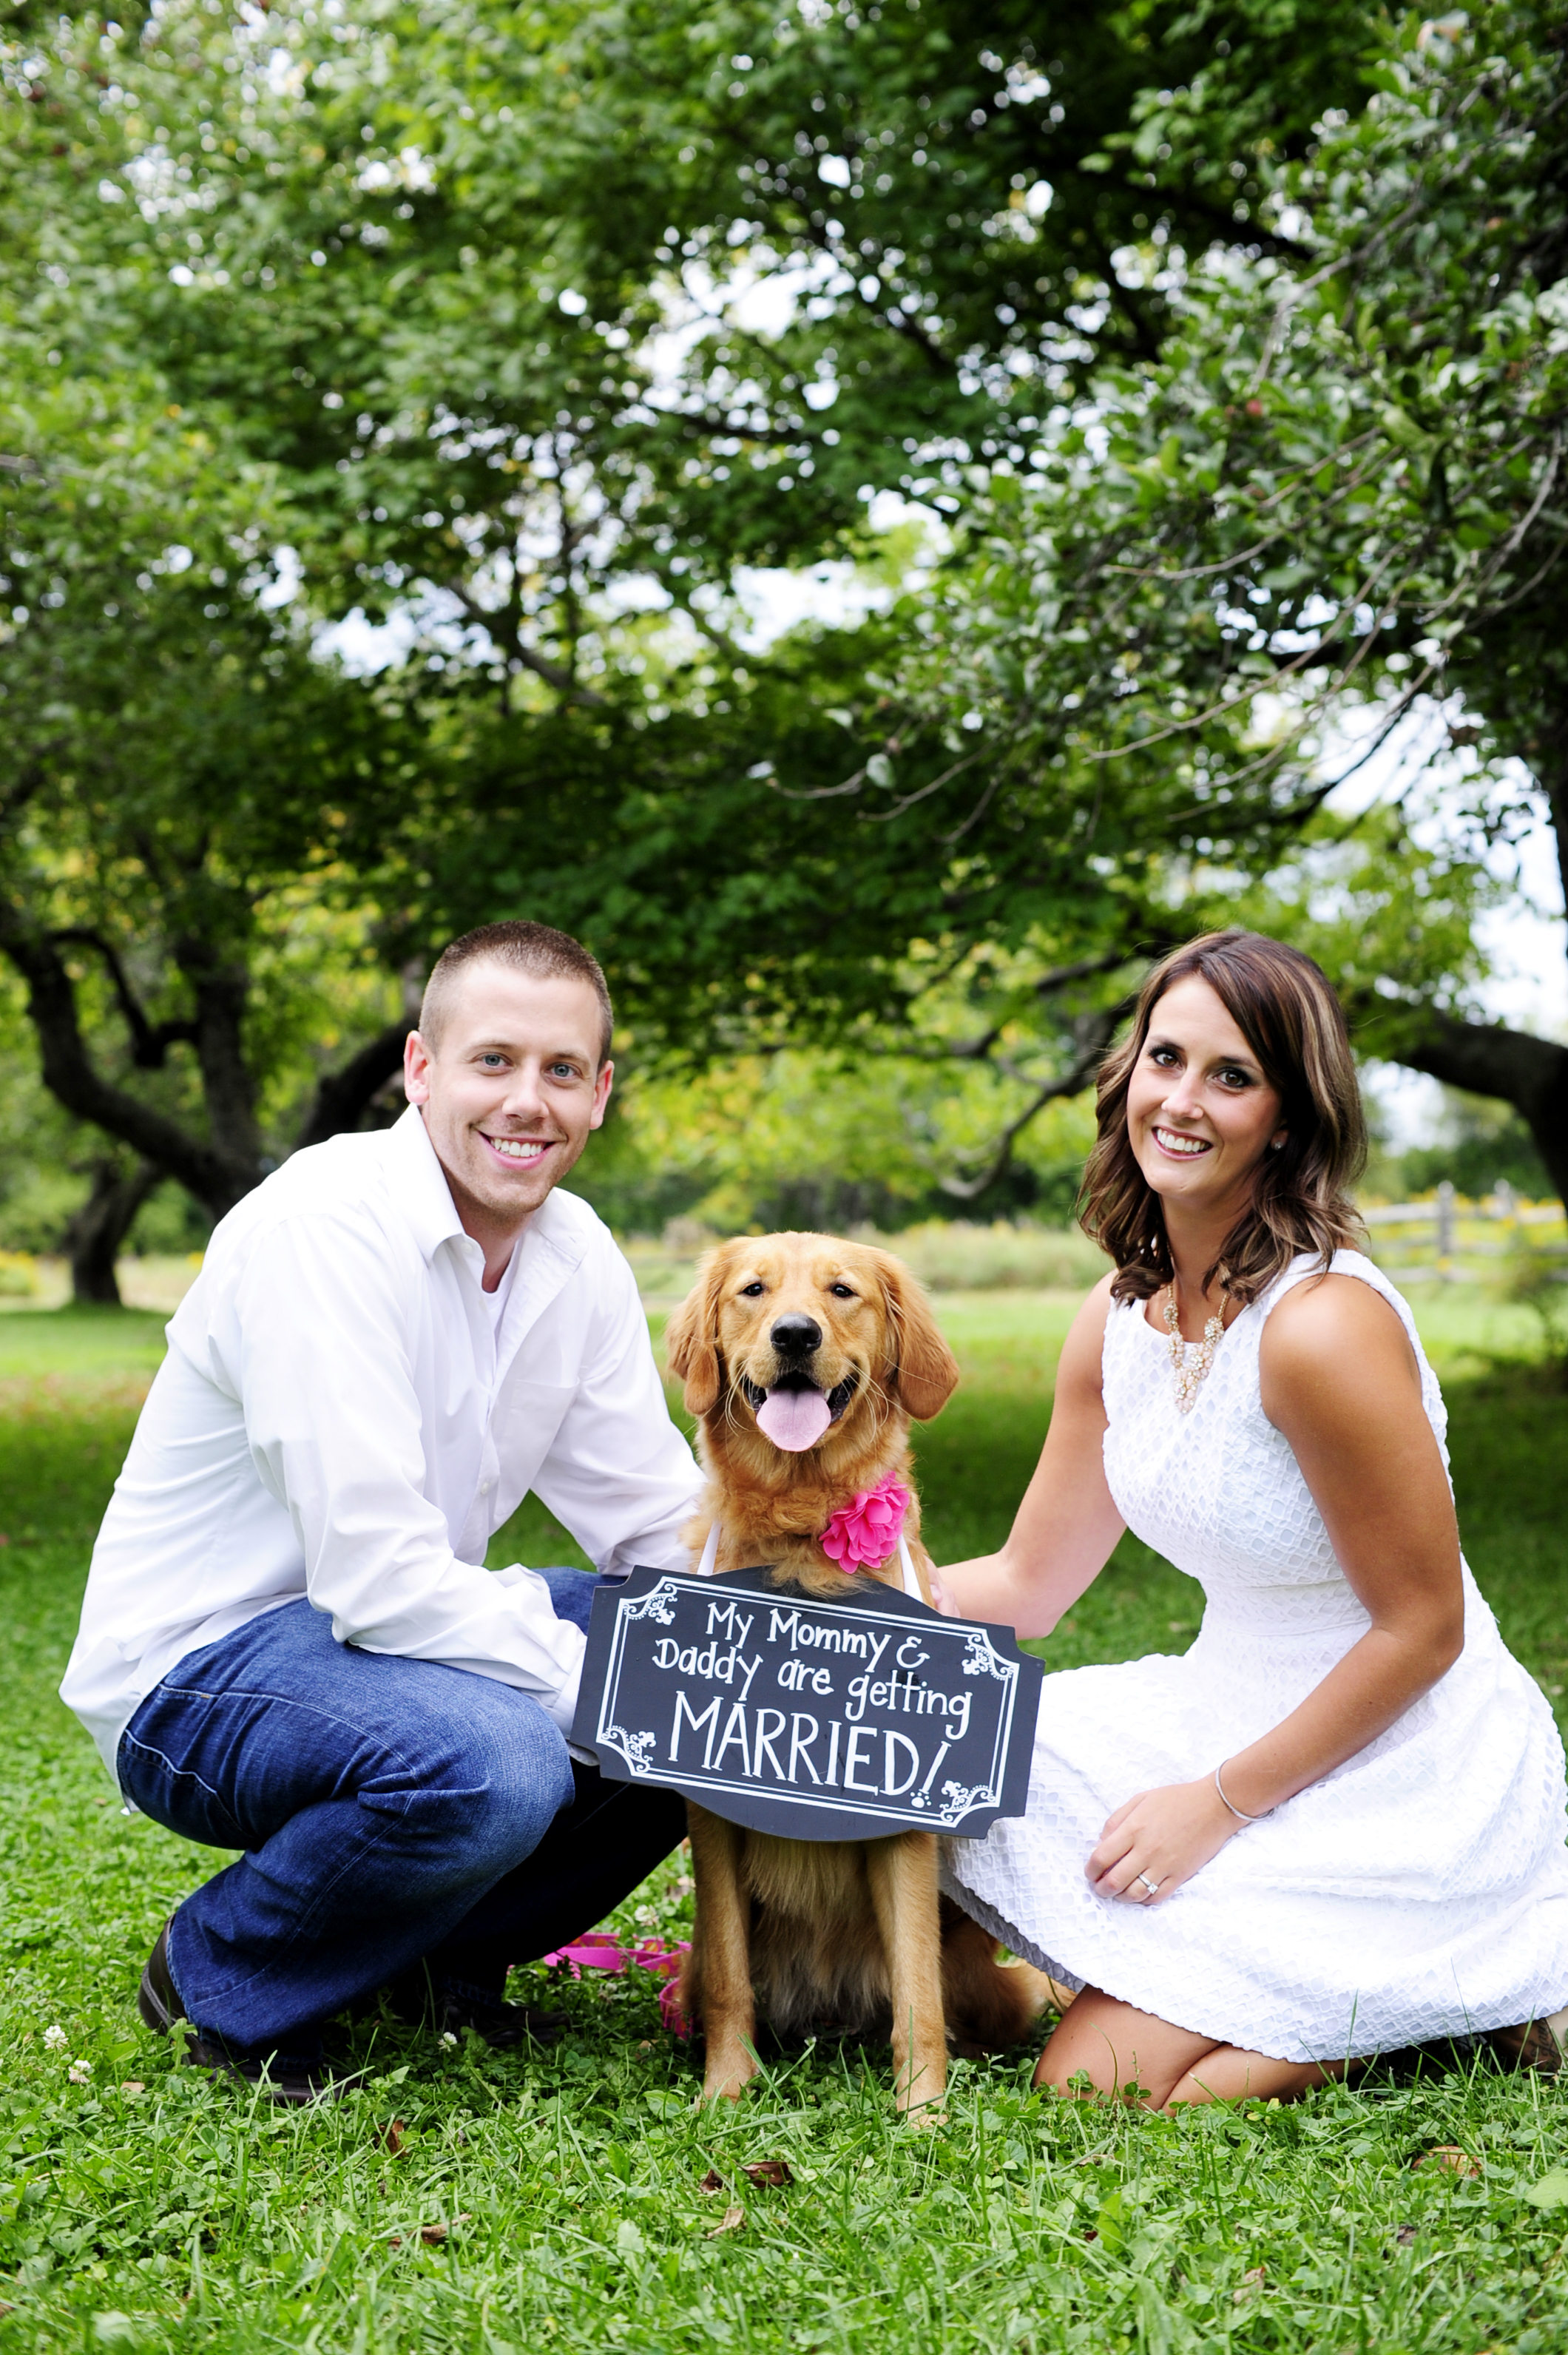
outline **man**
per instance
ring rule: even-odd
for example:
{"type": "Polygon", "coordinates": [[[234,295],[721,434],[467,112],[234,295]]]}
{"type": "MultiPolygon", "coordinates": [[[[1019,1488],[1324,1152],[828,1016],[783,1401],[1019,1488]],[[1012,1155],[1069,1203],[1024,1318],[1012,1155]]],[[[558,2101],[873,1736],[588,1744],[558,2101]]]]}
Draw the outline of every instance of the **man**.
{"type": "Polygon", "coordinates": [[[585,1572],[483,1568],[488,1540],[532,1489],[607,1573],[684,1561],[677,1534],[699,1487],[690,1450],[669,1421],[632,1273],[593,1212],[559,1187],[603,1119],[612,1081],[610,999],[600,966],[574,940],[537,923],[485,926],[450,945],[434,967],[405,1058],[409,1109],[389,1132],[337,1138],[293,1157],[219,1224],[197,1284],[181,1306],[94,1552],[78,1640],[62,1686],[131,1806],[192,1839],[246,1852],[180,1905],[147,1961],[139,2000],[149,2025],[191,2024],[190,2059],[298,2102],[322,2091],[322,2023],[382,1986],[403,2014],[515,2042],[528,2024],[502,1998],[507,1967],[556,1947],[615,1904],[682,1836],[684,1811],[672,1794],[602,1781],[567,1752],[594,1579],[585,1572]]]}

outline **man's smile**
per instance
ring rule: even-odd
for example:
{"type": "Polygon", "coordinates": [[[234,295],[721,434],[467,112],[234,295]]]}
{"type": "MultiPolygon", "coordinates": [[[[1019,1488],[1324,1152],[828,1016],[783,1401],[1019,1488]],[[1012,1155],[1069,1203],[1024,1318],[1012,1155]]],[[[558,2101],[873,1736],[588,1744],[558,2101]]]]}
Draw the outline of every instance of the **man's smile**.
{"type": "Polygon", "coordinates": [[[507,1167],[526,1168],[533,1167],[551,1146],[555,1140],[529,1137],[496,1136],[481,1131],[479,1135],[499,1160],[507,1167]]]}

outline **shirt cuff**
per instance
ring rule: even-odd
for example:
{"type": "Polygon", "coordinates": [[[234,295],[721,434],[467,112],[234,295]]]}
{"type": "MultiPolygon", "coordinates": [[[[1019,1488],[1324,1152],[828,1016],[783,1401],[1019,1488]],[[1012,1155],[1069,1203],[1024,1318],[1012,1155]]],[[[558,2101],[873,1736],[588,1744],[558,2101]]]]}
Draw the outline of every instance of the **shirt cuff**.
{"type": "MultiPolygon", "coordinates": [[[[555,1696],[549,1699],[539,1696],[540,1705],[563,1735],[570,1736],[577,1708],[583,1654],[580,1653],[576,1663],[555,1696]]],[[[587,1646],[583,1638],[583,1652],[587,1646]]]]}

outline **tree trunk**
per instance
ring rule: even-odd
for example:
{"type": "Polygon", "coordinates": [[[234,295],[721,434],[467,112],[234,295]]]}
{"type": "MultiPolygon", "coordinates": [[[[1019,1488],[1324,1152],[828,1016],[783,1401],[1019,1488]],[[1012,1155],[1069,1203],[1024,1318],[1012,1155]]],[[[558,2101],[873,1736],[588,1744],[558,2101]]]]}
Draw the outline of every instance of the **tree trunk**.
{"type": "Polygon", "coordinates": [[[209,941],[187,939],[175,944],[175,961],[191,989],[196,1006],[194,1045],[202,1078],[204,1102],[211,1140],[231,1169],[247,1172],[247,1189],[261,1177],[261,1139],[255,1114],[256,1088],[244,1054],[243,1028],[250,978],[246,966],[226,962],[209,941]]]}
{"type": "Polygon", "coordinates": [[[141,1207],[167,1174],[157,1164],[142,1159],[128,1174],[117,1159],[106,1156],[94,1163],[91,1195],[69,1222],[65,1239],[71,1269],[74,1303],[122,1305],[115,1270],[120,1250],[141,1207]]]}
{"type": "MultiPolygon", "coordinates": [[[[154,1174],[124,1211],[112,1240],[97,1241],[99,1226],[113,1227],[115,1188],[138,1182],[119,1177],[120,1162],[105,1158],[96,1167],[93,1194],[71,1229],[80,1229],[80,1264],[74,1240],[71,1246],[77,1298],[114,1301],[114,1252],[146,1193],[164,1177],[172,1177],[218,1221],[265,1175],[255,1109],[257,1088],[244,1054],[243,1024],[250,981],[245,967],[223,960],[206,942],[187,939],[176,945],[176,960],[196,999],[195,1019],[152,1025],[137,1006],[114,946],[91,930],[52,932],[0,889],[0,947],[28,986],[28,1012],[37,1039],[44,1082],[64,1109],[133,1151],[154,1174]],[[203,1139],[101,1073],[81,1030],[75,986],[61,950],[75,943],[106,958],[139,1068],[160,1069],[168,1045],[181,1040],[194,1046],[201,1073],[208,1136],[203,1139]]],[[[294,1149],[354,1128],[372,1100],[400,1069],[405,1038],[417,1020],[424,968],[417,962],[402,971],[404,1013],[356,1054],[342,1071],[322,1077],[294,1149]]]]}

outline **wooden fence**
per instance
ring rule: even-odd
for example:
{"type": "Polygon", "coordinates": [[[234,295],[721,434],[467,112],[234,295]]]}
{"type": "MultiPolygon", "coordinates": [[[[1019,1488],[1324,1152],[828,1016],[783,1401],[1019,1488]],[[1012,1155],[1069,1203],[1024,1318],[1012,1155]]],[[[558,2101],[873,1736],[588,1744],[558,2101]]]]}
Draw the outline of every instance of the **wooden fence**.
{"type": "Polygon", "coordinates": [[[1504,1181],[1479,1200],[1464,1198],[1445,1179],[1432,1197],[1403,1204],[1362,1206],[1360,1214],[1369,1230],[1372,1253],[1385,1273],[1403,1283],[1424,1280],[1444,1283],[1546,1281],[1568,1283],[1568,1229],[1563,1202],[1526,1200],[1504,1181]]]}

